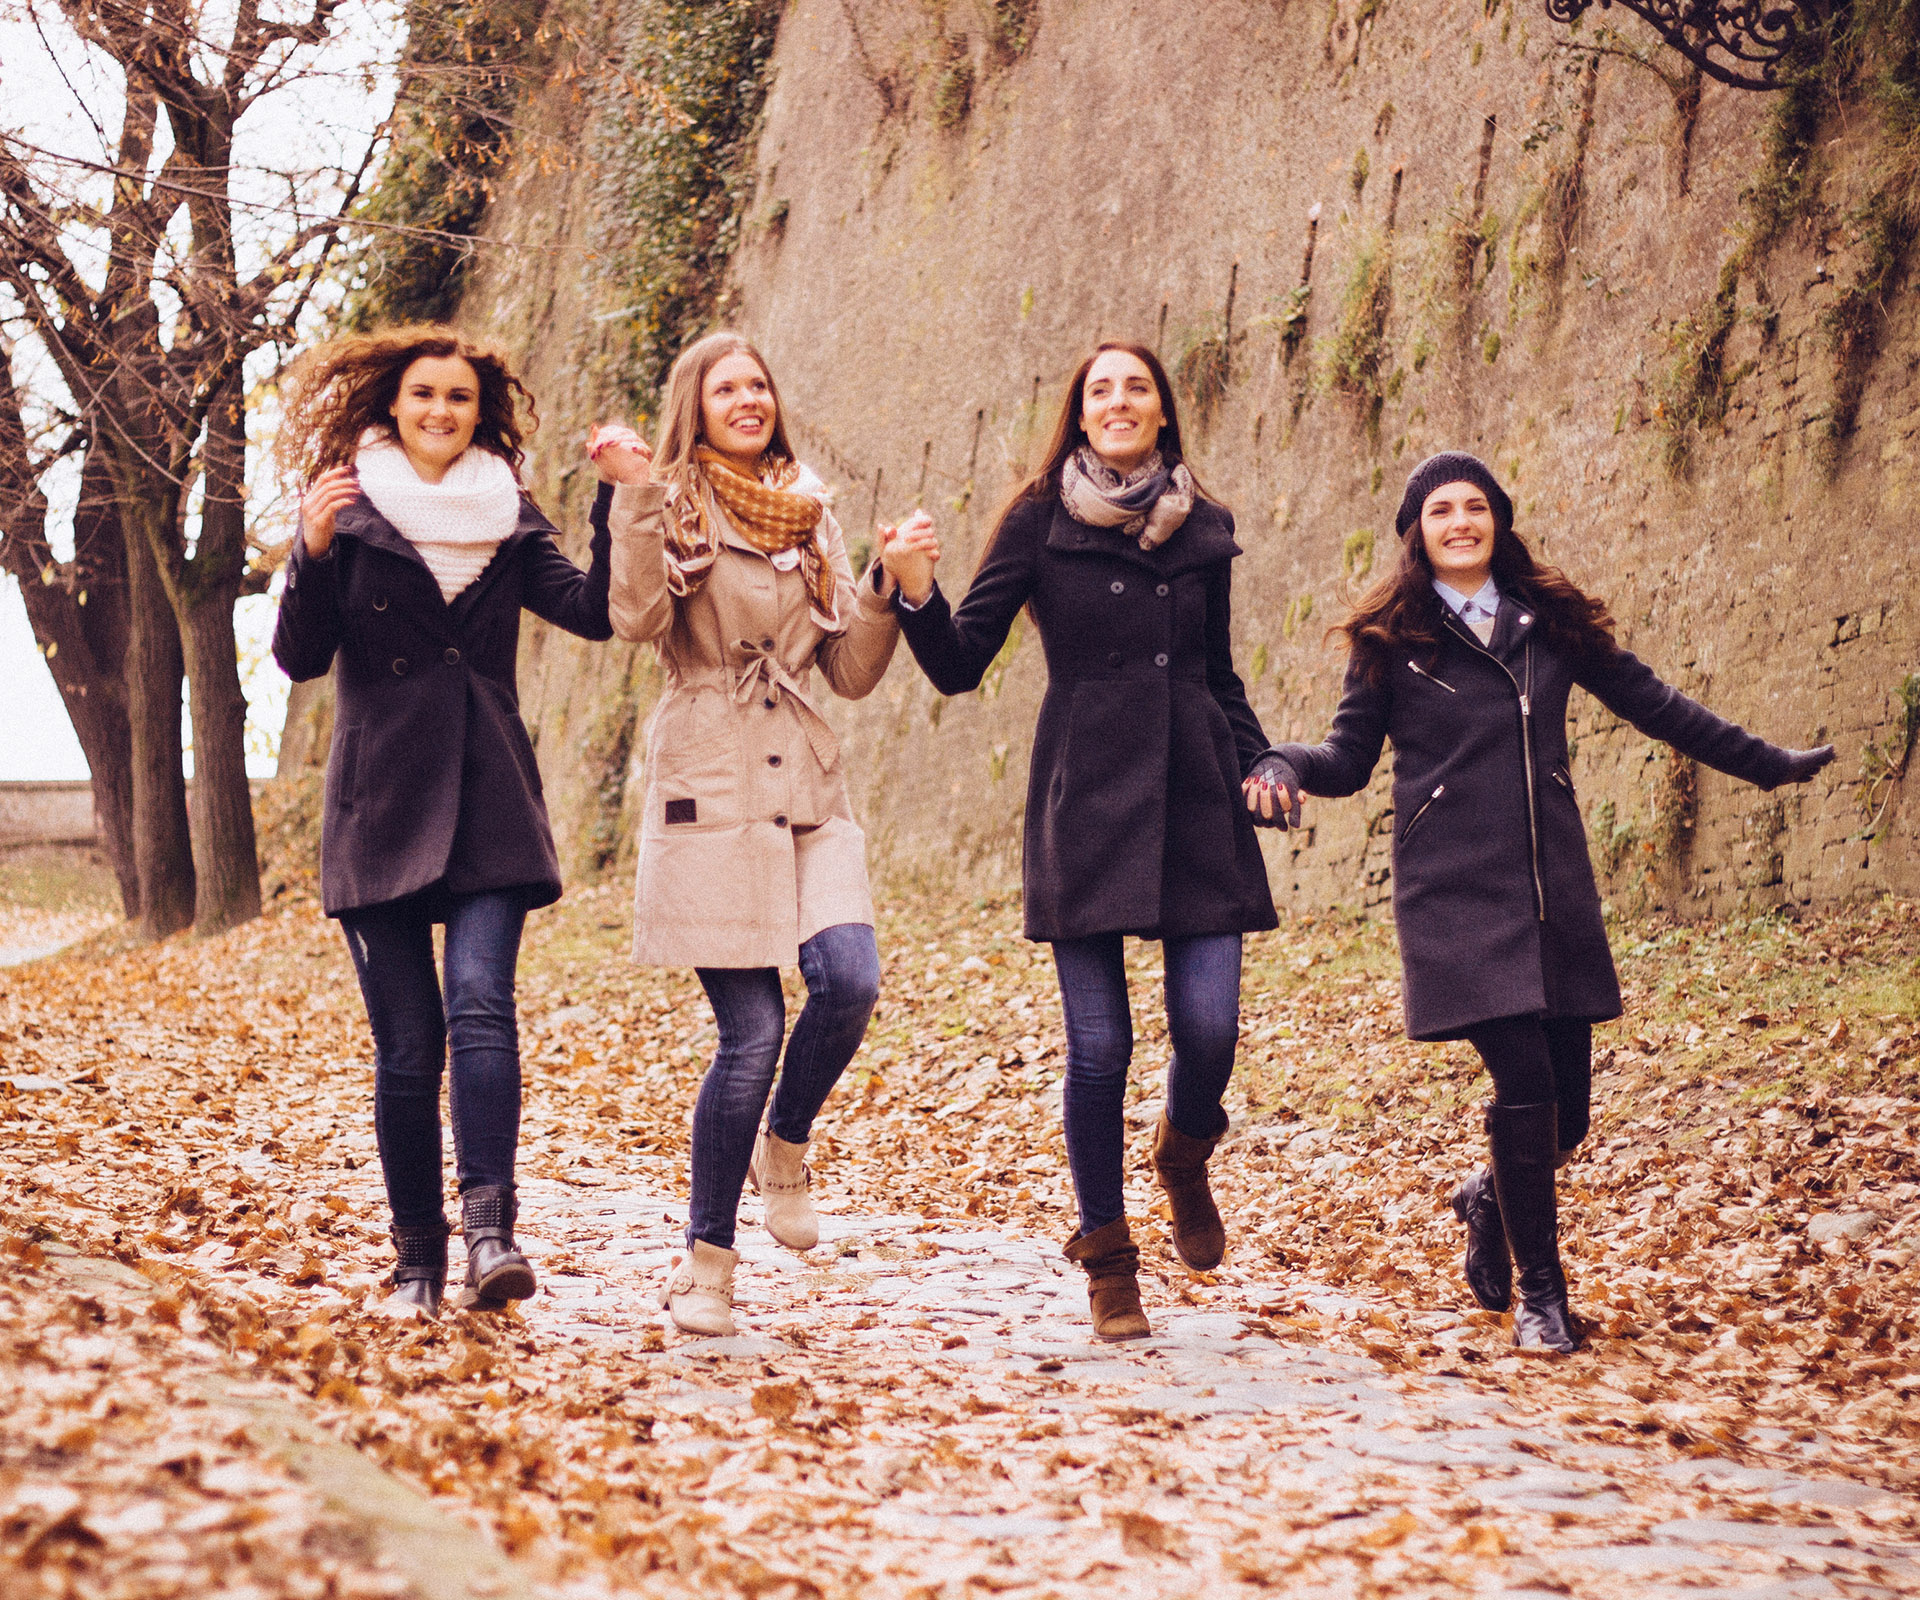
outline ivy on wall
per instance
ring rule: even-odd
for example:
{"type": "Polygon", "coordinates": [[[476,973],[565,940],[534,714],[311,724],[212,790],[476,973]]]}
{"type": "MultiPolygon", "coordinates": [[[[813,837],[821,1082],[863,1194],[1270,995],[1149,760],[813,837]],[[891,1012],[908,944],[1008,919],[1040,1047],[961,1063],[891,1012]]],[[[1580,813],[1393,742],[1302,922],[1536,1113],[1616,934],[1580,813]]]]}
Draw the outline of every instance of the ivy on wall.
{"type": "Polygon", "coordinates": [[[341,323],[354,331],[389,322],[448,320],[457,309],[469,275],[474,237],[509,154],[511,118],[524,86],[539,80],[554,30],[543,23],[547,0],[409,0],[405,13],[408,39],[396,101],[394,134],[380,174],[358,213],[366,228],[341,323]]]}
{"type": "Polygon", "coordinates": [[[752,182],[753,135],[763,106],[782,0],[642,0],[624,16],[616,45],[623,63],[596,137],[595,163],[601,175],[596,202],[599,269],[609,310],[631,331],[631,351],[618,379],[635,406],[648,408],[681,345],[706,327],[720,306],[725,269],[740,236],[752,182]]]}

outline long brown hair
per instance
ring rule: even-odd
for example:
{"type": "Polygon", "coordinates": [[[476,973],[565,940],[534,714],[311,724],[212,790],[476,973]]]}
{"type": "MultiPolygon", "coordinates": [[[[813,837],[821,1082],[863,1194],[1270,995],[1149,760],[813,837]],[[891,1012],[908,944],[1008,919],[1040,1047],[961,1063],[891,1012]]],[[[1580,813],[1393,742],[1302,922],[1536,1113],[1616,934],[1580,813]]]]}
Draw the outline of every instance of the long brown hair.
{"type": "MultiPolygon", "coordinates": [[[[1064,392],[1062,406],[1040,470],[1017,489],[1006,507],[1007,512],[1025,500],[1045,497],[1058,491],[1061,471],[1069,456],[1090,442],[1083,425],[1084,389],[1092,366],[1101,355],[1114,350],[1131,354],[1146,366],[1156,386],[1162,409],[1162,423],[1156,446],[1169,469],[1185,460],[1173,387],[1161,362],[1150,348],[1129,341],[1102,341],[1077,367],[1064,392]]],[[[1203,494],[1196,481],[1196,492],[1203,494]]]]}
{"type": "Polygon", "coordinates": [[[421,357],[460,357],[473,368],[479,383],[479,417],[472,444],[506,459],[517,475],[524,459],[523,440],[538,425],[532,397],[500,353],[440,324],[412,324],[339,337],[315,347],[294,363],[283,384],[283,413],[274,452],[289,479],[302,484],[329,468],[353,462],[362,435],[370,428],[397,438],[392,414],[406,370],[421,357]],[[524,428],[520,416],[522,402],[527,415],[524,428]]]}
{"type": "Polygon", "coordinates": [[[696,447],[705,443],[702,398],[705,376],[724,358],[735,353],[746,355],[760,367],[776,409],[774,421],[762,458],[784,463],[796,460],[786,429],[786,411],[768,362],[747,337],[730,330],[719,330],[701,337],[681,352],[670,369],[652,467],[655,482],[681,484],[692,469],[696,447]]]}
{"type": "MultiPolygon", "coordinates": [[[[1433,591],[1434,572],[1417,518],[1404,539],[1396,566],[1361,598],[1346,621],[1329,630],[1329,637],[1342,637],[1370,683],[1377,685],[1390,666],[1407,657],[1424,658],[1430,667],[1437,657],[1442,633],[1441,598],[1433,591]]],[[[1614,620],[1604,602],[1580,590],[1559,568],[1540,562],[1510,526],[1496,525],[1491,573],[1502,595],[1536,613],[1543,635],[1584,658],[1602,657],[1617,649],[1614,620]]]]}

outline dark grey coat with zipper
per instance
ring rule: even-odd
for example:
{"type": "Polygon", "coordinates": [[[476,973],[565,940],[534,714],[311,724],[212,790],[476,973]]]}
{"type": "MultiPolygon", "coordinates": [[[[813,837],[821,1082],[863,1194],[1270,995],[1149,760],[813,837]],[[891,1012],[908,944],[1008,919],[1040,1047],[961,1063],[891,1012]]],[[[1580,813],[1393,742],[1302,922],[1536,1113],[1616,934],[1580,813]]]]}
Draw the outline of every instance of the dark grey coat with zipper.
{"type": "Polygon", "coordinates": [[[977,688],[1023,606],[1033,608],[1049,676],[1032,750],[1023,839],[1023,905],[1026,937],[1049,942],[1115,931],[1153,938],[1254,931],[1277,926],[1264,861],[1239,785],[1267,747],[1231,659],[1230,564],[1239,553],[1230,512],[1202,498],[1168,541],[1148,553],[1118,530],[1081,524],[1050,493],[1009,510],[957,612],[937,589],[919,611],[902,611],[902,630],[921,668],[944,695],[977,688]]]}
{"type": "Polygon", "coordinates": [[[519,886],[534,907],[557,900],[562,885],[535,756],[517,705],[516,660],[522,607],[588,640],[608,640],[609,539],[604,491],[594,509],[590,568],[584,572],[559,550],[554,528],[525,495],[516,527],[478,578],[448,604],[416,549],[362,496],[340,512],[327,557],[315,560],[296,537],[276,624],[273,657],[296,682],[335,670],[336,710],[325,785],[321,864],[322,901],[329,916],[387,902],[438,884],[457,894],[519,886]]]}
{"type": "Polygon", "coordinates": [[[1345,797],[1366,787],[1387,738],[1394,744],[1393,898],[1401,951],[1407,1032],[1420,1041],[1457,1038],[1478,1022],[1525,1013],[1602,1021],[1621,1014],[1620,994],[1568,763],[1565,711],[1575,683],[1640,731],[1719,771],[1769,789],[1789,780],[1788,752],[1723,719],[1669,685],[1629,651],[1585,661],[1536,632],[1536,616],[1504,598],[1487,647],[1435,596],[1444,634],[1432,664],[1395,655],[1375,685],[1353,666],[1326,743],[1277,746],[1309,796],[1345,797]]]}

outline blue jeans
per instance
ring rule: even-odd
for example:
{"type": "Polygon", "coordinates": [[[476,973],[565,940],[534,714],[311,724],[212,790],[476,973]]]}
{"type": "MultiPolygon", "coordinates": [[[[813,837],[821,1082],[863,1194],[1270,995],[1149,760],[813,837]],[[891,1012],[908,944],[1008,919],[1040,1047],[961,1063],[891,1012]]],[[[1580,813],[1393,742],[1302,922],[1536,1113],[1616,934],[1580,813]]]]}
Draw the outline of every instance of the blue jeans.
{"type": "Polygon", "coordinates": [[[443,1221],[440,1089],[450,1043],[452,1070],[449,1096],[460,1190],[513,1183],[521,1100],[514,974],[527,903],[518,888],[460,895],[432,889],[385,904],[343,913],[341,919],[375,1038],[375,1127],[393,1221],[400,1226],[432,1226],[443,1221]],[[444,996],[434,963],[432,925],[446,924],[444,996]]]}
{"type": "MultiPolygon", "coordinates": [[[[1133,1042],[1121,934],[1110,933],[1053,943],[1067,1032],[1067,1063],[1063,1111],[1067,1148],[1084,1236],[1124,1216],[1124,1100],[1133,1042]]],[[[1176,1129],[1194,1138],[1210,1140],[1224,1131],[1229,1120],[1221,1102],[1233,1068],[1238,1035],[1242,942],[1238,933],[1170,938],[1164,941],[1165,995],[1172,1056],[1167,1085],[1167,1118],[1176,1129]]]]}
{"type": "MultiPolygon", "coordinates": [[[[786,1011],[777,968],[700,968],[695,970],[712,1004],[719,1033],[718,1049],[697,1096],[692,1128],[690,1211],[687,1238],[730,1249],[734,1241],[738,1206],[757,1133],[780,1058],[786,1011]]],[[[805,1144],[814,1120],[864,1036],[879,990],[880,966],[874,929],[862,923],[827,927],[800,946],[798,961],[809,994],[788,1044],[767,1120],[769,1131],[786,1142],[805,1144]]]]}

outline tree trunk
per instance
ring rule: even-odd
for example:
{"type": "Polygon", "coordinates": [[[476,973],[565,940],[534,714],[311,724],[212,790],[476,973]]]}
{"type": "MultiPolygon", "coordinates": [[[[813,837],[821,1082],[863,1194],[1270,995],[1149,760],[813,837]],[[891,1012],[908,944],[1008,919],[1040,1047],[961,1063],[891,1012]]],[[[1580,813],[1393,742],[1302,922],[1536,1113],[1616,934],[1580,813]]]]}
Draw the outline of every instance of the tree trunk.
{"type": "Polygon", "coordinates": [[[129,604],[129,635],[126,656],[127,699],[131,741],[131,783],[134,853],[140,888],[141,931],[149,938],[162,938],[192,923],[195,903],[195,877],[183,775],[181,709],[184,662],[180,637],[145,530],[132,525],[125,530],[129,604]]]}
{"type": "Polygon", "coordinates": [[[196,601],[184,622],[192,720],[195,775],[191,795],[193,853],[197,887],[194,917],[195,930],[203,935],[223,931],[260,914],[260,880],[250,786],[245,761],[245,701],[239,677],[233,625],[237,582],[196,601]]]}

